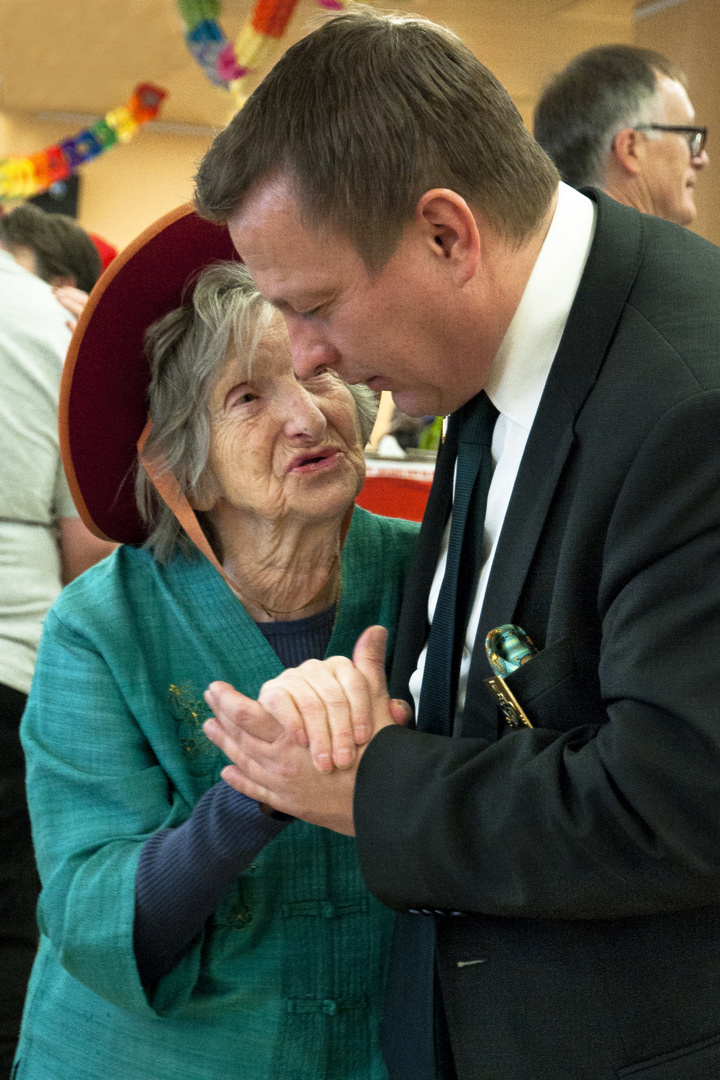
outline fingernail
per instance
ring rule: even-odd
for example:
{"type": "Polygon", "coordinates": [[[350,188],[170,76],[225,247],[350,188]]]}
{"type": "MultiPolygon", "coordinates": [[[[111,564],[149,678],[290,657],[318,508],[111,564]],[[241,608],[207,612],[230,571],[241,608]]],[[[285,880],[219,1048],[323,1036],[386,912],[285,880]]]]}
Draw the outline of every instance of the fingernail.
{"type": "Polygon", "coordinates": [[[355,734],[354,736],[356,744],[360,745],[368,741],[370,737],[371,731],[370,727],[363,724],[355,727],[355,734]]]}
{"type": "Polygon", "coordinates": [[[335,762],[338,768],[346,768],[350,766],[352,762],[352,755],[349,749],[345,748],[342,748],[337,750],[335,757],[335,762]]]}
{"type": "Polygon", "coordinates": [[[329,753],[318,754],[315,759],[317,768],[324,772],[331,771],[333,767],[329,753]]]}

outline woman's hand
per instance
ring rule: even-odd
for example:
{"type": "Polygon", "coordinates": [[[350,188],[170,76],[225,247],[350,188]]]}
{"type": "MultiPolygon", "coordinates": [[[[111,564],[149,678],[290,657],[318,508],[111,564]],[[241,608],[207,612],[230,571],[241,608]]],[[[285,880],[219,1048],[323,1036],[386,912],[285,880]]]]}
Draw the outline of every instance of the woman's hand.
{"type": "Polygon", "coordinates": [[[67,285],[53,288],[53,294],[60,304],[69,312],[72,317],[66,324],[71,331],[73,331],[77,321],[88,300],[88,293],[72,286],[67,285]]]}
{"type": "Polygon", "coordinates": [[[407,720],[410,708],[403,702],[391,702],[387,694],[384,669],[384,656],[387,634],[383,627],[369,627],[357,641],[352,662],[339,658],[313,663],[301,676],[297,668],[264,685],[257,703],[223,683],[212,683],[204,697],[216,715],[203,725],[207,735],[235,764],[223,770],[223,778],[235,788],[273,808],[341,832],[352,834],[352,800],[357,763],[368,740],[382,727],[407,720]],[[316,770],[332,774],[335,761],[336,732],[340,732],[339,749],[352,750],[354,761],[339,753],[342,774],[319,777],[316,770]],[[362,743],[356,744],[353,725],[357,723],[364,736],[362,743]],[[306,745],[315,764],[312,769],[306,745]]]}
{"type": "Polygon", "coordinates": [[[350,768],[359,760],[358,747],[364,746],[380,727],[390,723],[407,723],[411,712],[406,702],[388,699],[385,679],[384,666],[387,632],[381,627],[370,627],[357,642],[353,660],[340,656],[332,657],[325,661],[309,660],[295,669],[290,669],[263,685],[258,701],[283,728],[290,739],[303,746],[308,746],[315,767],[322,772],[350,768]]]}

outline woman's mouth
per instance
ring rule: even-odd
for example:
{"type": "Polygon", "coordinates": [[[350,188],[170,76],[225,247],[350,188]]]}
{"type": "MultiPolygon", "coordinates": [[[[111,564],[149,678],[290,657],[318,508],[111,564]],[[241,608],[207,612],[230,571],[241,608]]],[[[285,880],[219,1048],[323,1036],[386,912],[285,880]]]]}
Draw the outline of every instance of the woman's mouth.
{"type": "Polygon", "coordinates": [[[329,471],[337,465],[341,455],[340,447],[327,447],[322,450],[305,454],[297,455],[288,466],[287,473],[293,473],[297,475],[309,475],[329,471]]]}

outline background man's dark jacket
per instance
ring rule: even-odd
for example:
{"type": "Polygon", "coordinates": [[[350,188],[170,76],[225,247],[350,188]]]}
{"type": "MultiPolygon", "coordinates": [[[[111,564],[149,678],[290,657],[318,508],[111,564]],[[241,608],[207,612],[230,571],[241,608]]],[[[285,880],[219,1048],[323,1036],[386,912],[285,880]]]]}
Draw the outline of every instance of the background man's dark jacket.
{"type": "MultiPolygon", "coordinates": [[[[599,218],[589,260],[527,444],[490,578],[477,639],[461,737],[451,739],[397,728],[383,730],[363,755],[356,792],[356,825],[363,872],[371,891],[394,909],[461,910],[465,916],[402,915],[391,981],[391,1024],[387,1030],[392,1078],[418,1078],[416,1022],[433,975],[421,942],[436,922],[438,970],[459,1080],[716,1080],[720,1075],[720,250],[682,229],[595,195],[599,218]],[[521,625],[543,651],[508,680],[535,728],[510,732],[481,681],[490,674],[481,644],[489,628],[509,621],[521,625]]],[[[426,635],[426,603],[452,487],[452,454],[440,461],[396,649],[392,693],[408,698],[407,682],[426,635]]]]}

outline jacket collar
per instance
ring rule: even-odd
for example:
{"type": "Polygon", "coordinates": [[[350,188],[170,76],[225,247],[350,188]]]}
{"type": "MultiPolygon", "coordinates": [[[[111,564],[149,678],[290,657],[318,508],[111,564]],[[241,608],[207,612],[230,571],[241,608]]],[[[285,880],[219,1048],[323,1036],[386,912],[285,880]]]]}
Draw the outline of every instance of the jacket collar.
{"type": "Polygon", "coordinates": [[[482,644],[491,628],[512,621],[560,476],[575,439],[574,428],[578,416],[599,375],[639,269],[644,245],[644,224],[642,215],[590,188],[585,193],[597,203],[596,231],[588,260],[532,426],[501,533],[483,604],[468,687],[463,731],[477,733],[480,719],[484,734],[490,734],[487,725],[492,723],[495,738],[496,709],[481,682],[489,674],[482,644]]]}

